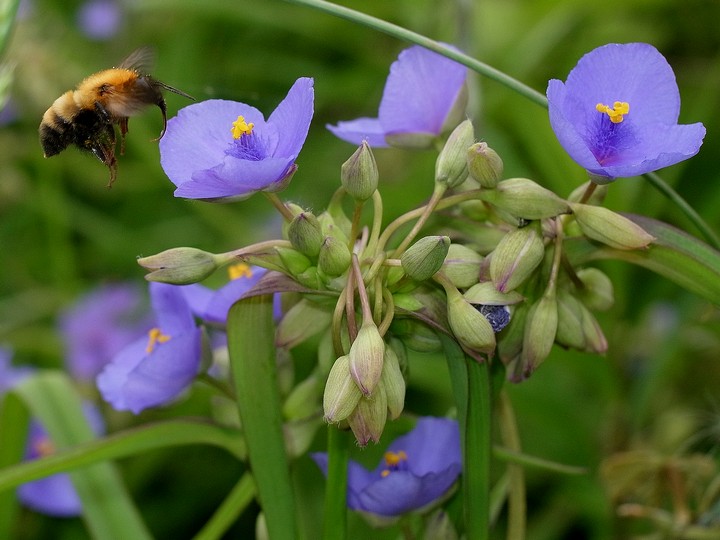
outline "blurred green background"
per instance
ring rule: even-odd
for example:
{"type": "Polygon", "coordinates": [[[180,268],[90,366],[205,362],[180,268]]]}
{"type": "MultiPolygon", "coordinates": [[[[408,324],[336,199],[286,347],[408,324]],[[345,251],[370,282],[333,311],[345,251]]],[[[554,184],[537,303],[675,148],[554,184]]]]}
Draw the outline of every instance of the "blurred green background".
{"type": "MultiPolygon", "coordinates": [[[[56,314],[95,284],[120,280],[144,281],[134,258],[185,245],[218,252],[279,236],[279,219],[262,196],[226,206],[176,199],[160,165],[156,138],[162,125],[157,109],[131,120],[125,156],[119,158],[118,181],[107,190],[107,169],[98,161],[73,149],[45,161],[36,135],[40,119],[53,100],[93,72],[115,65],[137,47],[151,44],[158,52],[153,76],[200,99],[221,98],[246,102],[269,114],[299,76],[315,77],[315,117],[293,181],[281,197],[320,212],[339,182],[339,167],[355,148],[331,136],[324,124],[375,115],[389,66],[406,44],[342,20],[276,0],[142,0],[117,2],[122,18],[117,33],[106,39],[90,38],[76,20],[83,1],[24,0],[4,61],[14,66],[14,83],[0,139],[0,342],[15,349],[15,363],[62,367],[63,348],[56,327],[56,314]]],[[[720,442],[720,319],[717,308],[644,270],[617,263],[602,264],[615,283],[617,304],[600,319],[611,347],[604,358],[557,349],[529,381],[510,388],[525,452],[589,469],[587,476],[571,477],[531,470],[528,474],[529,539],[628,538],[651,529],[616,517],[598,472],[603,459],[622,451],[643,449],[668,457],[703,451],[714,458],[720,442]]],[[[660,173],[716,230],[720,230],[720,28],[720,3],[715,0],[610,0],[584,3],[571,0],[354,0],[341,3],[449,43],[544,92],[549,78],[563,79],[583,54],[604,43],[643,41],[657,46],[674,68],[682,96],[681,124],[702,121],[708,129],[704,145],[697,157],[660,173]]],[[[140,456],[120,463],[127,485],[156,538],[191,538],[240,476],[242,467],[217,449],[188,447],[140,456]]],[[[550,129],[546,111],[495,83],[472,76],[471,111],[478,135],[501,153],[508,176],[527,176],[565,196],[584,180],[583,171],[564,154],[550,129]]],[[[431,192],[435,153],[377,150],[386,221],[422,202],[431,192]]],[[[412,357],[407,409],[415,414],[445,414],[453,406],[443,360],[420,354],[412,357]]],[[[697,235],[683,216],[641,178],[621,180],[611,186],[607,207],[657,217],[697,235]]],[[[323,477],[306,456],[293,465],[305,538],[314,538],[320,526],[323,477]]],[[[17,538],[85,538],[81,521],[52,519],[25,511],[17,538]]],[[[207,395],[199,388],[183,403],[137,416],[113,414],[111,430],[156,418],[208,413],[207,395]]],[[[256,507],[251,507],[227,538],[247,538],[254,526],[256,507]]],[[[375,464],[382,447],[354,452],[364,463],[375,464]]],[[[183,97],[167,94],[169,116],[187,104],[183,97]]],[[[367,526],[356,515],[350,519],[357,538],[367,534],[367,526]]],[[[407,428],[407,423],[396,422],[384,437],[407,428]]],[[[321,450],[324,440],[319,435],[313,447],[321,450]]],[[[502,517],[496,538],[503,538],[502,517]]]]}

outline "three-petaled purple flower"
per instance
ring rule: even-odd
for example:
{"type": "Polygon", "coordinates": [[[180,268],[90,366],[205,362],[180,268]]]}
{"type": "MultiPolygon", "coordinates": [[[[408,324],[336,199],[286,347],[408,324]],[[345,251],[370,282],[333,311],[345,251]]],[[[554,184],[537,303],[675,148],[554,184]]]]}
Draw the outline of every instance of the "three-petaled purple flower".
{"type": "Polygon", "coordinates": [[[674,74],[666,60],[652,45],[641,43],[609,44],[598,48],[585,55],[571,71],[566,82],[550,80],[547,91],[550,120],[552,127],[562,146],[574,160],[588,171],[597,183],[607,183],[618,177],[636,176],[678,163],[696,154],[701,146],[705,131],[703,124],[678,125],[680,98],[674,74]]]}
{"type": "MultiPolygon", "coordinates": [[[[373,471],[369,471],[354,461],[350,461],[348,468],[348,481],[347,504],[351,509],[389,517],[393,517],[425,507],[444,496],[456,481],[462,469],[462,464],[459,429],[456,421],[444,418],[424,417],[419,419],[414,429],[405,435],[398,438],[388,447],[383,460],[373,471]]],[[[327,453],[316,453],[311,456],[323,472],[327,473],[327,453]]]]}
{"type": "Polygon", "coordinates": [[[365,139],[371,147],[397,146],[423,148],[431,146],[434,140],[443,132],[454,127],[463,117],[467,97],[465,87],[467,68],[448,58],[419,46],[413,46],[402,51],[392,66],[384,89],[377,118],[359,118],[355,120],[339,122],[336,126],[328,125],[328,129],[339,138],[358,145],[365,139]]]}
{"type": "Polygon", "coordinates": [[[201,359],[201,331],[196,325],[190,308],[180,287],[156,282],[150,284],[151,301],[157,325],[145,336],[133,342],[116,355],[97,378],[97,385],[104,398],[117,410],[130,410],[136,414],[147,408],[167,403],[188,387],[198,373],[201,359]]]}
{"type": "Polygon", "coordinates": [[[313,114],[314,92],[312,78],[300,78],[294,84],[284,99],[266,121],[259,110],[243,103],[225,100],[208,100],[183,108],[168,123],[167,130],[160,142],[161,165],[169,178],[177,187],[174,196],[192,199],[244,199],[258,191],[279,191],[286,186],[297,168],[295,161],[306,139],[313,114]]]}

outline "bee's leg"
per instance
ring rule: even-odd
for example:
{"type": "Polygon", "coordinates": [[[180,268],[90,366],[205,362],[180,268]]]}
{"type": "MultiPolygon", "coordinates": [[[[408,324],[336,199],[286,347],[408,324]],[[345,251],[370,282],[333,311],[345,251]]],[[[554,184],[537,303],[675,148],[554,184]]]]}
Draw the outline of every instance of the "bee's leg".
{"type": "Polygon", "coordinates": [[[101,103],[96,101],[94,105],[96,111],[104,123],[111,123],[112,119],[111,114],[107,110],[101,103]]]}
{"type": "Polygon", "coordinates": [[[121,138],[120,155],[124,155],[125,147],[125,141],[126,135],[128,131],[128,117],[118,119],[118,122],[120,129],[121,138]]]}
{"type": "Polygon", "coordinates": [[[154,139],[154,141],[158,141],[164,136],[167,126],[167,109],[165,100],[160,95],[156,103],[160,109],[162,114],[163,122],[163,127],[161,132],[158,138],[154,139]]]}
{"type": "Polygon", "coordinates": [[[95,156],[109,168],[110,172],[110,178],[107,187],[111,188],[116,178],[117,172],[117,161],[115,155],[115,144],[116,146],[115,132],[111,124],[106,124],[102,131],[94,141],[88,140],[85,147],[90,150],[95,156]]]}

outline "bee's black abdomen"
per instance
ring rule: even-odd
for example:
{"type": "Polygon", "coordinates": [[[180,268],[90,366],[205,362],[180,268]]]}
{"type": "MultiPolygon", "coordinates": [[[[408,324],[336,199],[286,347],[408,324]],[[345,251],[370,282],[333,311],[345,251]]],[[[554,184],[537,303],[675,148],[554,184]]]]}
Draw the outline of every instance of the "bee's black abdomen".
{"type": "Polygon", "coordinates": [[[73,125],[55,114],[53,123],[41,123],[39,130],[40,140],[45,156],[49,157],[57,154],[68,147],[74,140],[74,130],[73,125]]]}

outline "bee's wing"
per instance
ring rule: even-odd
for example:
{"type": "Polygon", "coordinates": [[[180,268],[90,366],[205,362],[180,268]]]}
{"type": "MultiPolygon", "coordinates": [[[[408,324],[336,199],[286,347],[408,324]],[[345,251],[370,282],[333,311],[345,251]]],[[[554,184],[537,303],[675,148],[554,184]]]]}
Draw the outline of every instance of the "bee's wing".
{"type": "Polygon", "coordinates": [[[118,68],[133,70],[145,74],[149,73],[154,65],[155,55],[154,49],[148,46],[144,46],[134,51],[122,61],[118,68]]]}

